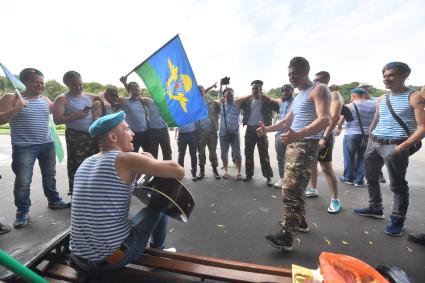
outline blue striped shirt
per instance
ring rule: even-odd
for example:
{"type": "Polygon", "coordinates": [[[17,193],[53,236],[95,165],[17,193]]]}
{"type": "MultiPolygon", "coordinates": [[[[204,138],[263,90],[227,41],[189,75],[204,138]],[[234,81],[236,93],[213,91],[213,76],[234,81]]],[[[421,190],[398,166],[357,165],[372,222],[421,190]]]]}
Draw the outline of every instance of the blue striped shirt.
{"type": "Polygon", "coordinates": [[[115,161],[120,151],[113,150],[101,155],[97,154],[90,157],[83,161],[76,173],[74,181],[74,187],[72,199],[71,218],[71,233],[70,246],[73,253],[78,256],[91,261],[99,261],[112,254],[129,235],[131,225],[128,218],[131,197],[133,193],[134,184],[130,185],[124,183],[116,173],[115,165],[115,161]]]}
{"type": "MultiPolygon", "coordinates": [[[[375,136],[383,138],[396,139],[404,138],[409,137],[405,131],[394,118],[388,108],[386,102],[386,98],[387,97],[383,96],[379,104],[379,119],[378,123],[376,127],[372,133],[375,136]]],[[[396,94],[389,94],[389,98],[394,111],[401,119],[407,126],[411,134],[417,129],[417,125],[413,109],[410,104],[409,100],[410,94],[414,91],[410,90],[410,89],[402,93],[396,94]]]]}
{"type": "MultiPolygon", "coordinates": [[[[317,84],[313,84],[310,88],[303,90],[302,89],[294,99],[292,106],[293,117],[293,121],[291,127],[291,129],[297,132],[309,125],[316,119],[317,119],[317,115],[315,106],[314,101],[309,98],[311,92],[317,84]]],[[[322,136],[323,130],[303,138],[306,139],[318,139],[322,136]]]]}
{"type": "Polygon", "coordinates": [[[49,102],[44,98],[39,97],[37,98],[29,98],[23,95],[23,97],[28,103],[27,107],[22,108],[12,119],[9,124],[11,129],[11,145],[24,146],[38,144],[43,144],[53,142],[49,126],[49,102]]]}
{"type": "MultiPolygon", "coordinates": [[[[83,94],[77,96],[71,95],[69,93],[65,94],[68,100],[68,106],[65,111],[65,115],[71,115],[78,112],[82,111],[86,107],[92,107],[93,103],[91,98],[88,94],[83,94]]],[[[90,126],[93,121],[92,110],[90,110],[87,115],[81,118],[66,123],[66,126],[71,129],[87,133],[90,126]]]]}
{"type": "MultiPolygon", "coordinates": [[[[371,100],[361,100],[356,102],[355,102],[359,112],[364,134],[367,135],[369,134],[369,129],[375,115],[376,109],[375,101],[371,100]]],[[[344,135],[362,134],[356,112],[353,105],[349,107],[352,113],[354,120],[349,122],[346,122],[345,131],[344,135]]]]}

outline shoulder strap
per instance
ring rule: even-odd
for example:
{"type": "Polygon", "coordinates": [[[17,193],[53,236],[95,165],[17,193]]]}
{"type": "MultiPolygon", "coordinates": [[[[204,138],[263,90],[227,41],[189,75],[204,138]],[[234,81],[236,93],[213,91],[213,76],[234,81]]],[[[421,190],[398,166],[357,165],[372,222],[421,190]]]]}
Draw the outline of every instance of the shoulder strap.
{"type": "Polygon", "coordinates": [[[357,105],[354,102],[352,103],[357,115],[357,117],[359,121],[359,125],[363,136],[365,135],[364,132],[360,116],[357,105]]]}
{"type": "MultiPolygon", "coordinates": [[[[385,95],[386,101],[386,103],[389,110],[394,118],[405,131],[409,137],[411,134],[407,126],[401,119],[394,111],[390,101],[389,96],[388,94],[385,95]]],[[[410,94],[409,95],[410,97],[410,94]]]]}

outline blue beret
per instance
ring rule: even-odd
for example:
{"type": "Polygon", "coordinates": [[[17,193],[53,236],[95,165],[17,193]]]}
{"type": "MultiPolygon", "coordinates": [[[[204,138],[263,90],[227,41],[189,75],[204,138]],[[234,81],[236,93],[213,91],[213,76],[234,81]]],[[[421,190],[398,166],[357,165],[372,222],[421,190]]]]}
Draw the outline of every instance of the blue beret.
{"type": "Polygon", "coordinates": [[[125,113],[122,111],[119,112],[107,115],[104,116],[100,118],[93,122],[89,128],[89,132],[92,138],[96,138],[106,133],[113,128],[120,124],[125,118],[125,113]]]}
{"type": "Polygon", "coordinates": [[[360,88],[355,88],[351,90],[351,93],[353,93],[357,94],[362,95],[366,94],[366,91],[364,89],[360,88]]]}

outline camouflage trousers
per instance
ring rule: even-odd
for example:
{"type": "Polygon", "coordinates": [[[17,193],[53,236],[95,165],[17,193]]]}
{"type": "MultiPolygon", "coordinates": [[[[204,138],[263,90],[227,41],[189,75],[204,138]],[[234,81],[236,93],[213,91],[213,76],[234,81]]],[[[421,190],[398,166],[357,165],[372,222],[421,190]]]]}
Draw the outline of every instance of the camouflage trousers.
{"type": "Polygon", "coordinates": [[[72,194],[73,189],[74,177],[77,170],[81,163],[88,157],[99,152],[99,148],[97,143],[90,137],[89,133],[82,132],[66,128],[65,133],[66,142],[67,146],[67,166],[69,186],[69,194],[72,194]]]}
{"type": "Polygon", "coordinates": [[[245,167],[247,176],[254,176],[254,152],[255,146],[257,144],[260,161],[261,168],[263,176],[267,178],[273,178],[273,173],[272,169],[270,165],[270,160],[268,152],[268,145],[269,145],[267,136],[258,137],[256,130],[257,127],[253,126],[247,126],[245,137],[245,167]]]}
{"type": "Polygon", "coordinates": [[[205,150],[207,146],[208,148],[209,154],[209,158],[212,167],[217,167],[218,165],[218,160],[216,151],[218,138],[217,131],[209,131],[201,129],[198,132],[198,154],[199,164],[201,167],[206,165],[206,152],[205,150]]]}
{"type": "Polygon", "coordinates": [[[317,161],[319,147],[318,140],[305,140],[292,143],[287,146],[286,155],[284,177],[282,189],[284,209],[284,214],[285,230],[295,233],[300,222],[301,218],[305,216],[305,196],[304,192],[308,184],[313,166],[317,161]]]}

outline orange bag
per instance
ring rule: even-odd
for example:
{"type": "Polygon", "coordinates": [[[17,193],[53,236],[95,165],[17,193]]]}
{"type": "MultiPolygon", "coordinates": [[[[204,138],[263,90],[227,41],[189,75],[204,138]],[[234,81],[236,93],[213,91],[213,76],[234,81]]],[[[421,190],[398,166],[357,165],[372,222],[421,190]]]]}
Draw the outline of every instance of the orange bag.
{"type": "Polygon", "coordinates": [[[319,258],[320,270],[324,278],[324,283],[389,283],[379,272],[364,262],[353,257],[341,254],[322,252],[319,258]]]}

